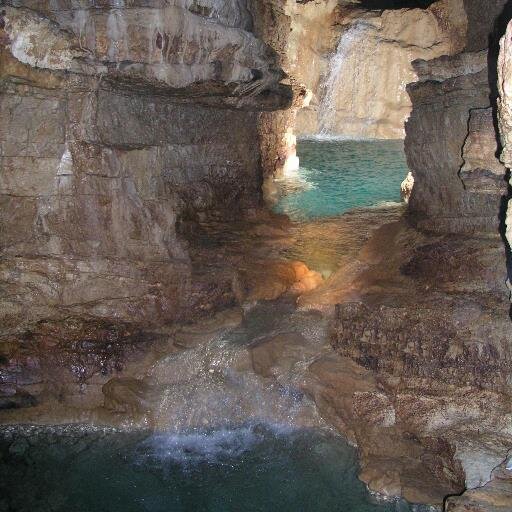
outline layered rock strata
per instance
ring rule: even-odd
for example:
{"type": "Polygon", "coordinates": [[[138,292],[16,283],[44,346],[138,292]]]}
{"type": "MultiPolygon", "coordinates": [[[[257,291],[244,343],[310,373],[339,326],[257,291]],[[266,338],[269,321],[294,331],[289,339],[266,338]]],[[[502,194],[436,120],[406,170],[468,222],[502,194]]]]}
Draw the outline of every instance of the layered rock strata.
{"type": "MultiPolygon", "coordinates": [[[[512,36],[512,28],[509,23],[505,36],[501,39],[501,48],[499,56],[498,67],[499,78],[498,80],[499,100],[498,104],[499,108],[499,127],[502,145],[501,162],[510,170],[512,167],[512,65],[512,50],[510,43],[512,36]]],[[[509,249],[512,244],[512,210],[510,200],[507,205],[506,222],[506,237],[509,244],[509,249]]],[[[509,260],[509,286],[511,277],[510,268],[510,257],[509,260]]]]}
{"type": "Polygon", "coordinates": [[[500,241],[447,237],[422,237],[410,228],[389,225],[381,230],[378,246],[381,253],[383,238],[393,248],[377,257],[376,264],[366,269],[350,286],[360,296],[337,306],[332,336],[332,347],[341,358],[327,360],[315,377],[314,393],[326,414],[354,437],[362,453],[362,477],[373,490],[394,494],[398,492],[414,502],[442,503],[444,496],[483,485],[490,480],[491,471],[504,460],[512,442],[510,397],[512,392],[509,378],[512,367],[510,324],[501,264],[503,248],[500,241]],[[334,377],[339,369],[339,381],[334,377]]]}
{"type": "Polygon", "coordinates": [[[503,32],[503,18],[508,15],[504,0],[489,2],[484,15],[478,14],[483,6],[475,0],[468,0],[463,4],[469,20],[465,51],[451,57],[446,56],[428,61],[414,61],[419,80],[407,87],[413,106],[411,115],[406,124],[405,146],[409,166],[416,181],[409,207],[416,217],[418,226],[429,231],[474,234],[499,234],[503,224],[503,204],[508,193],[505,168],[500,162],[496,115],[496,76],[497,43],[503,32]]]}
{"type": "MultiPolygon", "coordinates": [[[[508,15],[504,2],[490,2],[484,16],[475,15],[483,5],[470,1],[464,3],[469,20],[465,53],[412,63],[420,80],[407,87],[414,107],[406,126],[406,152],[414,180],[408,220],[421,230],[388,226],[376,238],[375,247],[390,247],[389,253],[375,255],[374,266],[363,270],[363,274],[348,283],[352,300],[339,301],[333,326],[332,347],[341,358],[326,360],[314,379],[314,395],[332,421],[353,435],[362,453],[362,477],[374,491],[399,492],[413,500],[442,503],[444,494],[458,494],[465,489],[475,489],[446,501],[446,510],[505,510],[512,506],[509,489],[510,475],[503,464],[512,443],[510,397],[510,375],[512,362],[509,307],[506,287],[508,246],[502,242],[504,210],[508,196],[507,169],[498,159],[501,149],[496,129],[495,42],[501,35],[502,17],[508,15]],[[369,406],[358,405],[363,396],[369,406]]],[[[503,143],[507,145],[506,62],[502,56],[500,81],[503,143]]]]}
{"type": "Polygon", "coordinates": [[[23,385],[40,385],[47,364],[38,357],[46,350],[68,350],[64,345],[85,344],[83,367],[101,373],[102,353],[119,349],[134,330],[182,321],[235,300],[234,290],[226,300],[224,286],[193,267],[186,237],[180,235],[181,226],[191,221],[235,218],[261,207],[262,174],[258,112],[291,105],[292,87],[279,83],[283,75],[275,52],[252,32],[254,18],[244,0],[191,2],[178,0],[172,2],[86,3],[80,7],[68,2],[14,2],[2,8],[0,20],[0,113],[0,190],[2,238],[0,267],[1,385],[8,406],[31,402],[15,396],[23,385]],[[91,327],[98,318],[110,324],[104,329],[91,327]]]}
{"type": "Polygon", "coordinates": [[[481,52],[453,58],[441,58],[431,63],[418,62],[421,81],[408,86],[414,107],[406,126],[406,149],[407,159],[416,183],[410,201],[410,209],[417,217],[419,227],[432,231],[468,233],[499,232],[502,196],[506,195],[505,168],[497,159],[498,148],[491,105],[486,52],[481,52]]]}

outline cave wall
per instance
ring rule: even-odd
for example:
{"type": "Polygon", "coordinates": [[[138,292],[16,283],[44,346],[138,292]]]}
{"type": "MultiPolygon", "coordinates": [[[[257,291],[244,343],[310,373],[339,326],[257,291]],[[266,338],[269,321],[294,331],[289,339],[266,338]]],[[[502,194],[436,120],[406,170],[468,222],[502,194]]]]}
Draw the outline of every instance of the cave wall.
{"type": "Polygon", "coordinates": [[[262,206],[262,138],[258,127],[260,112],[288,108],[293,98],[292,86],[279,83],[283,77],[277,53],[254,33],[260,13],[247,0],[198,0],[107,2],[91,0],[86,2],[14,0],[0,10],[0,233],[0,408],[25,403],[18,386],[42,386],[41,365],[53,353],[58,362],[49,363],[49,372],[65,364],[67,353],[89,360],[95,372],[103,371],[101,361],[113,359],[104,352],[145,338],[137,330],[197,317],[236,299],[224,276],[217,278],[195,269],[186,232],[194,222],[240,218],[262,206]]]}
{"type": "MultiPolygon", "coordinates": [[[[512,167],[512,49],[510,45],[512,38],[512,25],[510,22],[507,27],[505,35],[501,38],[499,57],[497,66],[498,76],[498,91],[499,95],[498,104],[498,118],[500,137],[502,147],[501,160],[509,171],[507,177],[510,184],[510,170],[512,167]]],[[[505,221],[505,235],[510,248],[512,245],[512,202],[509,198],[506,204],[506,214],[504,211],[505,221]]],[[[510,256],[509,259],[509,266],[508,283],[510,289],[511,287],[511,273],[510,256]]]]}
{"type": "Polygon", "coordinates": [[[407,87],[414,108],[406,125],[405,147],[409,166],[415,178],[415,185],[410,202],[410,211],[414,214],[418,226],[429,231],[452,233],[493,234],[498,236],[503,222],[503,202],[508,193],[504,166],[498,161],[499,147],[496,125],[496,85],[495,42],[501,35],[502,17],[506,16],[505,1],[486,3],[486,13],[482,16],[475,14],[482,11],[482,2],[468,1],[464,5],[468,15],[468,32],[464,51],[451,57],[442,57],[429,61],[418,60],[413,63],[420,79],[407,87]]]}
{"type": "Polygon", "coordinates": [[[289,47],[289,72],[312,92],[310,104],[298,112],[295,132],[299,135],[312,135],[323,130],[332,135],[344,135],[369,138],[404,138],[403,123],[410,113],[411,103],[404,86],[417,78],[411,62],[419,58],[428,59],[462,50],[465,41],[466,19],[461,0],[442,0],[425,9],[416,8],[377,10],[362,10],[357,6],[335,1],[310,2],[297,6],[293,16],[289,47]],[[335,91],[326,103],[326,86],[337,50],[343,55],[338,70],[338,78],[334,81],[335,91]],[[325,117],[332,117],[328,121],[329,129],[325,129],[325,117]],[[332,104],[332,112],[325,107],[332,104]]]}
{"type": "MultiPolygon", "coordinates": [[[[429,475],[434,475],[438,492],[445,481],[452,490],[437,498],[446,511],[509,510],[511,475],[504,470],[511,444],[510,420],[511,368],[510,306],[505,282],[507,277],[507,248],[503,238],[504,208],[509,196],[507,171],[499,157],[510,167],[509,145],[512,128],[508,84],[510,62],[506,59],[512,28],[502,42],[503,50],[498,67],[502,74],[497,80],[493,45],[499,36],[504,2],[473,2],[468,12],[468,34],[462,53],[412,63],[419,79],[408,87],[413,107],[406,125],[405,149],[415,180],[407,217],[407,233],[398,226],[386,226],[375,236],[392,237],[378,247],[383,265],[387,265],[398,252],[396,288],[375,271],[375,287],[369,286],[360,301],[341,303],[336,310],[331,340],[335,353],[365,368],[378,382],[383,395],[355,417],[356,431],[362,423],[368,430],[357,434],[362,454],[362,479],[376,490],[391,488],[390,480],[414,501],[421,501],[429,475]],[[402,472],[399,451],[410,457],[412,441],[419,444],[429,455],[415,455],[413,460],[422,460],[419,472],[409,458],[402,472]],[[502,148],[497,137],[496,82],[501,90],[500,117],[502,148]],[[395,423],[378,431],[365,423],[369,408],[376,421],[395,423]],[[378,466],[383,457],[396,457],[388,472],[378,466]],[[402,432],[396,437],[394,427],[402,432]]],[[[338,384],[338,395],[343,393],[343,384],[338,384]]]]}

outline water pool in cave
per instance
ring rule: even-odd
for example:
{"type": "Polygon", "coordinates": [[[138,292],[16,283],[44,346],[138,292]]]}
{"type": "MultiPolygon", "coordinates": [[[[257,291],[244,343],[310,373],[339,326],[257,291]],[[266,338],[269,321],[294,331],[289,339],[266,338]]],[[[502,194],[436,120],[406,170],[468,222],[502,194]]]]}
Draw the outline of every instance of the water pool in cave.
{"type": "Polygon", "coordinates": [[[30,511],[117,512],[239,511],[278,512],[304,511],[319,512],[399,512],[411,510],[403,501],[377,502],[356,477],[357,463],[356,451],[339,438],[328,432],[313,430],[291,430],[257,424],[249,424],[235,428],[176,435],[129,432],[73,427],[32,427],[5,429],[0,437],[0,473],[0,510],[30,511]]]}
{"type": "Polygon", "coordinates": [[[274,208],[277,212],[286,214],[294,220],[302,221],[341,214],[354,208],[378,206],[383,204],[400,202],[400,185],[408,171],[402,140],[351,140],[329,139],[304,139],[297,142],[297,153],[300,159],[300,167],[297,172],[277,180],[278,201],[274,208]]]}

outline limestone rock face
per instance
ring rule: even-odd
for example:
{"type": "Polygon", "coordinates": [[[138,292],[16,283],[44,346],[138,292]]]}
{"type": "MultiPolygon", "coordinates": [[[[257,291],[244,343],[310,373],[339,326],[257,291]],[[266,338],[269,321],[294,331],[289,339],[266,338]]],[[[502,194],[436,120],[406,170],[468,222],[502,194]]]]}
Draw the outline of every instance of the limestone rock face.
{"type": "Polygon", "coordinates": [[[414,106],[406,126],[405,148],[408,162],[416,183],[409,204],[421,228],[433,231],[466,233],[491,232],[498,233],[502,196],[506,191],[504,184],[505,170],[496,157],[497,145],[490,97],[492,93],[489,86],[485,55],[480,52],[451,58],[441,58],[429,63],[419,62],[414,64],[420,69],[420,81],[407,87],[414,106]]]}
{"type": "MultiPolygon", "coordinates": [[[[501,41],[501,47],[498,64],[498,71],[499,77],[498,81],[499,97],[499,128],[503,150],[501,156],[501,160],[508,169],[512,168],[512,43],[512,25],[509,24],[506,32],[501,41]]],[[[512,208],[509,201],[506,217],[506,234],[509,244],[512,244],[512,208]]]]}
{"type": "Polygon", "coordinates": [[[137,2],[129,9],[115,2],[102,9],[93,2],[82,8],[76,8],[66,2],[37,2],[36,10],[6,7],[4,17],[5,31],[13,56],[23,63],[46,69],[65,69],[92,74],[100,73],[109,77],[135,80],[158,87],[181,89],[194,85],[207,96],[211,89],[211,82],[218,83],[217,87],[238,88],[238,94],[248,91],[257,92],[276,84],[282,73],[276,66],[272,50],[250,32],[252,18],[244,0],[234,0],[230,2],[206,1],[198,4],[184,0],[170,2],[137,2]],[[37,42],[39,38],[44,40],[43,45],[37,42]]]}
{"type": "Polygon", "coordinates": [[[507,184],[505,179],[506,169],[497,157],[499,152],[497,139],[494,124],[494,118],[492,108],[471,110],[468,128],[468,134],[463,147],[463,155],[464,163],[460,171],[460,176],[467,191],[482,193],[486,192],[496,195],[507,195],[507,184]]]}
{"type": "Polygon", "coordinates": [[[428,59],[460,51],[464,45],[465,25],[466,20],[462,2],[443,1],[426,10],[414,9],[375,11],[362,11],[336,7],[336,2],[326,2],[320,6],[312,3],[299,7],[293,21],[289,47],[290,59],[290,72],[312,92],[311,104],[298,112],[296,131],[299,135],[320,133],[374,138],[404,138],[403,124],[410,112],[411,103],[404,86],[416,79],[416,73],[410,62],[419,58],[428,59]]]}
{"type": "Polygon", "coordinates": [[[398,490],[412,502],[441,503],[446,495],[460,493],[463,489],[484,486],[491,478],[491,471],[504,460],[512,441],[510,397],[512,393],[510,378],[512,362],[509,310],[503,283],[505,274],[502,258],[503,249],[500,239],[480,240],[450,235],[420,239],[410,227],[388,232],[387,250],[380,261],[365,271],[359,279],[357,298],[340,304],[336,310],[331,339],[332,348],[339,356],[336,364],[316,375],[311,389],[322,413],[341,429],[354,437],[362,454],[362,477],[373,489],[392,494],[398,490]],[[371,397],[371,406],[357,406],[363,392],[371,397]],[[354,379],[357,374],[367,377],[354,379]],[[336,380],[336,366],[340,369],[336,380]]]}
{"type": "Polygon", "coordinates": [[[420,228],[438,232],[473,233],[498,235],[503,221],[503,206],[507,192],[505,167],[498,160],[499,147],[497,129],[497,54],[498,42],[505,29],[504,21],[511,15],[505,1],[497,0],[483,3],[476,0],[464,0],[464,9],[467,15],[467,34],[463,52],[453,56],[446,56],[428,61],[415,61],[413,65],[418,75],[418,81],[407,87],[414,108],[406,125],[405,147],[409,166],[416,182],[410,202],[410,207],[420,228]]]}
{"type": "Polygon", "coordinates": [[[257,138],[255,114],[178,104],[161,97],[139,96],[107,88],[94,91],[95,83],[58,83],[67,90],[42,88],[42,75],[38,84],[6,87],[0,101],[3,123],[0,137],[3,149],[0,183],[2,194],[3,249],[2,274],[6,285],[17,291],[8,299],[13,311],[3,309],[3,321],[12,325],[22,308],[30,305],[33,309],[58,306],[99,314],[142,320],[161,313],[171,320],[177,313],[190,271],[183,243],[178,240],[175,228],[177,218],[203,215],[230,207],[235,210],[256,206],[259,200],[258,149],[252,143],[257,138]],[[241,126],[235,134],[230,131],[233,125],[241,126]],[[41,281],[35,277],[42,274],[46,277],[41,281]]]}
{"type": "Polygon", "coordinates": [[[2,234],[0,248],[0,392],[14,397],[33,364],[47,364],[37,354],[51,337],[58,339],[57,352],[79,335],[91,340],[91,350],[99,359],[109,337],[88,333],[95,319],[143,328],[183,320],[235,299],[232,291],[225,289],[224,277],[205,279],[190,257],[190,243],[179,232],[185,222],[217,218],[232,219],[261,206],[260,136],[258,130],[259,112],[289,106],[292,96],[291,86],[279,84],[283,75],[275,52],[252,32],[256,19],[250,2],[239,0],[96,2],[43,1],[19,0],[1,8],[0,23],[0,222],[2,234]],[[33,332],[39,332],[38,322],[51,319],[52,329],[32,343],[22,341],[33,332]],[[81,327],[70,331],[69,318],[81,327]]]}
{"type": "Polygon", "coordinates": [[[465,492],[460,496],[448,498],[445,507],[446,512],[505,512],[511,509],[512,498],[512,471],[506,469],[504,462],[498,466],[493,472],[491,481],[479,488],[465,492]]]}

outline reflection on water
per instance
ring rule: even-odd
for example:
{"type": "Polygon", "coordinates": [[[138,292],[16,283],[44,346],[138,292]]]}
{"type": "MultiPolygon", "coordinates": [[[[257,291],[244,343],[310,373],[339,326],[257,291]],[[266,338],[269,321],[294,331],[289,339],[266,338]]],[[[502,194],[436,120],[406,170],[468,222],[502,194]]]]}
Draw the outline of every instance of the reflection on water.
{"type": "Polygon", "coordinates": [[[300,160],[300,169],[296,174],[282,178],[277,182],[280,198],[275,208],[277,212],[286,214],[294,220],[306,220],[337,215],[353,208],[375,206],[383,203],[400,201],[400,185],[408,171],[403,148],[403,141],[393,140],[320,140],[310,139],[299,141],[297,150],[300,160]]]}
{"type": "Polygon", "coordinates": [[[403,502],[376,503],[356,476],[357,462],[354,450],[339,438],[325,431],[300,429],[292,430],[261,424],[247,424],[236,428],[176,435],[88,430],[76,428],[31,429],[12,431],[0,437],[0,510],[15,510],[19,512],[146,512],[225,512],[229,511],[280,512],[302,511],[307,512],[393,512],[410,510],[403,502]]]}
{"type": "Polygon", "coordinates": [[[377,208],[352,209],[342,215],[335,217],[320,218],[294,223],[290,229],[294,237],[294,243],[281,252],[282,256],[303,261],[311,268],[322,273],[325,278],[348,262],[358,257],[359,252],[364,244],[370,237],[373,231],[384,224],[397,221],[404,212],[404,204],[394,203],[382,205],[377,208]]]}

